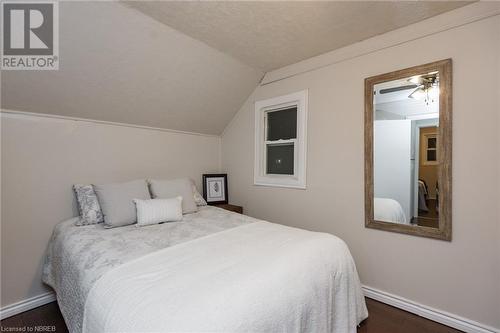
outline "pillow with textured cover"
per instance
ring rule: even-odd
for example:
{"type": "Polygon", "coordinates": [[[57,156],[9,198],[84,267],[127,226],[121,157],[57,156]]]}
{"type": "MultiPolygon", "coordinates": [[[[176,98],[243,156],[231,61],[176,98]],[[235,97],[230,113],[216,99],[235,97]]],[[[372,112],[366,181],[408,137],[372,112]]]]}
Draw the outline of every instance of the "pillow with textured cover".
{"type": "Polygon", "coordinates": [[[171,199],[150,199],[148,200],[134,199],[134,203],[136,204],[137,214],[137,226],[142,226],[156,224],[166,222],[180,221],[183,217],[182,210],[182,197],[179,196],[171,199]]]}
{"type": "Polygon", "coordinates": [[[104,217],[104,221],[105,227],[110,228],[128,225],[135,223],[137,219],[136,207],[133,201],[135,199],[151,199],[151,197],[145,180],[136,180],[131,182],[98,185],[94,185],[94,189],[97,195],[104,217]]]}
{"type": "Polygon", "coordinates": [[[193,180],[191,180],[194,200],[197,206],[206,206],[207,204],[207,203],[201,194],[199,193],[193,180]]]}
{"type": "Polygon", "coordinates": [[[187,178],[180,178],[182,179],[164,180],[150,180],[150,187],[153,198],[165,199],[174,198],[180,195],[183,199],[182,202],[182,206],[183,214],[197,212],[198,208],[195,202],[193,193],[191,180],[187,178]]]}
{"type": "Polygon", "coordinates": [[[77,226],[90,225],[96,224],[104,222],[103,215],[96,194],[92,185],[76,184],[72,186],[76,196],[80,217],[76,223],[77,226]]]}

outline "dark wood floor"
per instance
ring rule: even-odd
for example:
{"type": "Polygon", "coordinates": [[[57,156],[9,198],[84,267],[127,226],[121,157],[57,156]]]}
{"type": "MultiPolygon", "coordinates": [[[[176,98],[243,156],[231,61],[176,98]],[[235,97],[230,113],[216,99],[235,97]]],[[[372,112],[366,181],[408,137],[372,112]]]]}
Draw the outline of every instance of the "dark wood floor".
{"type": "Polygon", "coordinates": [[[419,226],[423,226],[435,228],[439,228],[439,216],[437,208],[437,201],[434,199],[428,199],[427,202],[428,211],[426,212],[419,210],[418,217],[412,217],[412,223],[419,226]]]}
{"type": "Polygon", "coordinates": [[[13,329],[19,328],[18,332],[56,332],[58,333],[69,332],[66,326],[56,301],[48,304],[2,320],[0,324],[2,332],[7,332],[7,328],[11,328],[11,332],[16,332],[13,329]],[[43,329],[44,326],[49,326],[45,329],[43,329]]]}
{"type": "MultiPolygon", "coordinates": [[[[362,323],[358,329],[358,333],[455,333],[459,331],[412,314],[376,301],[367,298],[367,305],[369,312],[369,318],[362,323]]],[[[7,328],[22,328],[26,327],[25,331],[46,331],[61,333],[68,331],[56,302],[54,302],[37,308],[3,320],[1,322],[2,332],[7,331],[7,328]],[[48,326],[46,329],[39,326],[48,326]]]]}
{"type": "Polygon", "coordinates": [[[437,207],[437,200],[435,199],[427,199],[426,202],[427,208],[428,210],[427,211],[423,211],[419,209],[418,215],[420,216],[418,217],[435,218],[439,218],[439,215],[437,207]]]}
{"type": "Polygon", "coordinates": [[[371,299],[365,298],[369,313],[369,317],[363,322],[361,324],[357,331],[359,333],[456,333],[460,331],[438,323],[399,309],[371,299]]]}

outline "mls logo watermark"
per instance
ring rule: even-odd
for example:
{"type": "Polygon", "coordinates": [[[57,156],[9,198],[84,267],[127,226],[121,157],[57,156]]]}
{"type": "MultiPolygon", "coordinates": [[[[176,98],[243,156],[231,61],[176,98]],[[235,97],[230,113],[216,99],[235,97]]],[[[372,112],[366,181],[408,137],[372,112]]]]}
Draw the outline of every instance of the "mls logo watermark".
{"type": "Polygon", "coordinates": [[[58,2],[42,2],[2,1],[1,7],[2,29],[1,70],[57,70],[59,66],[58,2]]]}

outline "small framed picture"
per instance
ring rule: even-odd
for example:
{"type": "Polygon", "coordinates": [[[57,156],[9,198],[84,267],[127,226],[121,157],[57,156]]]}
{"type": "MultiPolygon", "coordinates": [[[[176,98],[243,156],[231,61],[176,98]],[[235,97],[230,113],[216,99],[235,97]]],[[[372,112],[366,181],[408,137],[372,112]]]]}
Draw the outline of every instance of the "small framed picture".
{"type": "Polygon", "coordinates": [[[203,196],[208,204],[228,204],[228,195],[227,174],[203,174],[203,196]]]}

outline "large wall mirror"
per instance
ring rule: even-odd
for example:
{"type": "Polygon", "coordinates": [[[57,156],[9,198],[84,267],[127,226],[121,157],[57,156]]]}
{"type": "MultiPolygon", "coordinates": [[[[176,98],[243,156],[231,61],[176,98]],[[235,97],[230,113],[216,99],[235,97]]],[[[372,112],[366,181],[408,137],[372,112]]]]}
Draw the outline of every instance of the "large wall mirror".
{"type": "Polygon", "coordinates": [[[451,241],[451,202],[452,106],[452,59],[448,59],[372,77],[365,79],[365,223],[366,227],[451,241]]]}

